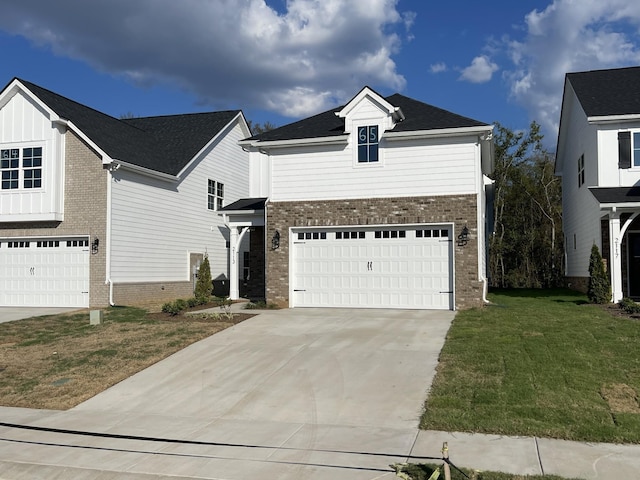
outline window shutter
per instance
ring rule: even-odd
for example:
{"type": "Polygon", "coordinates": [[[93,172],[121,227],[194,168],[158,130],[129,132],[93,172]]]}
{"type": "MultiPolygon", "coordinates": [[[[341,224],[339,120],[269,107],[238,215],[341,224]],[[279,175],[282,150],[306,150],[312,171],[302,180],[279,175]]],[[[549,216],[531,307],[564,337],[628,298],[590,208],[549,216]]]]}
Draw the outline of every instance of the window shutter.
{"type": "Polygon", "coordinates": [[[618,132],[619,154],[619,160],[618,167],[621,169],[627,169],[631,168],[631,137],[629,131],[625,131],[621,132],[618,132]]]}

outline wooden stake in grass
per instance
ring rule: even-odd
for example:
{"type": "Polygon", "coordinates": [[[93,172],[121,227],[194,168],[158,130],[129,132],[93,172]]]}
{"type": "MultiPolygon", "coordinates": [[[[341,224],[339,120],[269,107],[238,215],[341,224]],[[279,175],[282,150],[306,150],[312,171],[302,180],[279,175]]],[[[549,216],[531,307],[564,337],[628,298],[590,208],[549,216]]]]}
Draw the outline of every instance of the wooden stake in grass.
{"type": "Polygon", "coordinates": [[[449,457],[448,448],[448,442],[444,442],[443,445],[442,450],[442,454],[444,461],[443,469],[444,469],[445,480],[451,480],[451,476],[450,467],[448,461],[449,457]]]}

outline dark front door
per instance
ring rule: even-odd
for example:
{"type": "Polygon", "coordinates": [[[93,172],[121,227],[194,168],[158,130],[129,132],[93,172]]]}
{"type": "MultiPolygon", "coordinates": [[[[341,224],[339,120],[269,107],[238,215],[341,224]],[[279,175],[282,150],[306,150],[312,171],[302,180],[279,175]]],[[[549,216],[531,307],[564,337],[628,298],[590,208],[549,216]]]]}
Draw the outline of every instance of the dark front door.
{"type": "Polygon", "coordinates": [[[628,273],[629,295],[631,297],[640,297],[640,232],[628,233],[628,273]]]}

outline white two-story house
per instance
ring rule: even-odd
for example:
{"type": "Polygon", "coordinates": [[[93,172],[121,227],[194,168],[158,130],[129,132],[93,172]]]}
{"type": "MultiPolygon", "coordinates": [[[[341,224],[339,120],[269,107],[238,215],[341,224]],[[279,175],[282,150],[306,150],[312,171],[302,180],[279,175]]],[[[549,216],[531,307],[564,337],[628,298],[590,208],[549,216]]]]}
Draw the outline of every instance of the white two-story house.
{"type": "Polygon", "coordinates": [[[640,298],[640,223],[637,219],[640,212],[640,67],[570,73],[566,75],[557,148],[556,173],[562,176],[563,206],[563,228],[565,236],[567,282],[576,289],[586,290],[588,279],[588,266],[592,245],[597,245],[606,261],[612,284],[612,301],[616,302],[625,297],[640,298]]]}
{"type": "Polygon", "coordinates": [[[224,206],[248,195],[249,156],[237,143],[251,134],[241,111],[231,111],[143,118],[116,119],[29,82],[15,78],[0,93],[0,306],[57,306],[88,307],[170,300],[192,296],[195,274],[205,253],[209,255],[213,279],[228,282],[228,250],[229,232],[218,213],[224,206]]]}
{"type": "Polygon", "coordinates": [[[231,259],[232,297],[238,295],[234,288],[241,262],[235,245],[251,231],[250,275],[248,291],[270,303],[291,307],[324,307],[450,309],[482,305],[486,289],[488,193],[492,184],[488,177],[493,167],[492,126],[397,94],[385,98],[366,86],[345,105],[239,142],[250,155],[250,196],[221,210],[231,230],[231,259]]]}

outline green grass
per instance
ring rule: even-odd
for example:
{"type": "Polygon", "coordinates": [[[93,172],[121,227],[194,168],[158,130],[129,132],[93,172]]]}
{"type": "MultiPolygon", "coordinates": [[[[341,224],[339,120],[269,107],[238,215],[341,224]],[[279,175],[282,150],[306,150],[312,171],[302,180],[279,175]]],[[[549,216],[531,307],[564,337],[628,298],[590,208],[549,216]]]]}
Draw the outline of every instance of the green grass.
{"type": "Polygon", "coordinates": [[[495,305],[458,313],[448,334],[421,423],[423,429],[536,436],[588,441],[640,443],[640,321],[624,317],[615,317],[599,306],[589,305],[583,295],[567,290],[542,291],[528,290],[497,291],[488,297],[495,305]]]}
{"type": "MultiPolygon", "coordinates": [[[[514,475],[500,472],[486,471],[476,471],[464,468],[459,469],[464,473],[464,475],[451,466],[451,480],[465,480],[469,479],[474,480],[569,480],[553,475],[514,475]]],[[[439,468],[440,473],[439,480],[444,479],[443,469],[442,465],[430,464],[410,464],[402,467],[401,471],[407,475],[413,480],[429,480],[434,471],[439,468]]]]}

